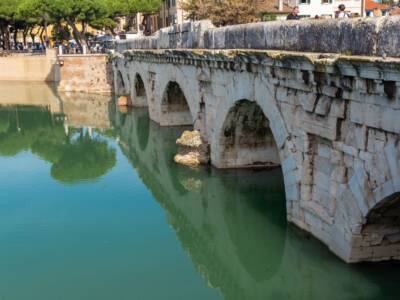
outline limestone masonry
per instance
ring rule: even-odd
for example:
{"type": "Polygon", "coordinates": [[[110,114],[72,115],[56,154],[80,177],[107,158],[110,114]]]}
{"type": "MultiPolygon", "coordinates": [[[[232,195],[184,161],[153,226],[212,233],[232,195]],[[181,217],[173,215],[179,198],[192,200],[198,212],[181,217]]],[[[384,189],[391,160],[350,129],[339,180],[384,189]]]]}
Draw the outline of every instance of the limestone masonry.
{"type": "Polygon", "coordinates": [[[134,106],[148,107],[150,118],[163,126],[192,125],[210,146],[211,164],[218,168],[259,167],[281,165],[285,183],[288,221],[311,233],[323,242],[335,253],[347,262],[374,261],[400,258],[400,57],[400,18],[391,17],[357,20],[327,20],[262,23],[215,29],[207,22],[185,24],[180,27],[164,29],[154,36],[119,43],[118,52],[113,59],[114,83],[116,94],[129,96],[134,106]]]}
{"type": "Polygon", "coordinates": [[[400,57],[400,15],[391,17],[347,19],[327,19],[291,21],[279,21],[214,28],[210,22],[204,21],[178,25],[160,30],[150,37],[145,37],[119,42],[118,47],[119,52],[129,49],[192,49],[196,48],[203,49],[258,49],[337,53],[359,55],[370,55],[400,57]]]}

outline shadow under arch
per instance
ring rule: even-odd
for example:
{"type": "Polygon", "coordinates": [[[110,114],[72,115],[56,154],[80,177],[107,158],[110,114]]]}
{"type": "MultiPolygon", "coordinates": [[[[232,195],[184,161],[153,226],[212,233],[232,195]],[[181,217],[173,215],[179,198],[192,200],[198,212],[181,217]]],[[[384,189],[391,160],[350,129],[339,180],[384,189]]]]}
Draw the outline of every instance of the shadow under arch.
{"type": "Polygon", "coordinates": [[[161,102],[161,107],[160,126],[174,126],[193,125],[194,121],[186,97],[178,83],[174,81],[170,81],[167,85],[163,94],[161,102]]]}
{"type": "Polygon", "coordinates": [[[125,95],[127,94],[127,90],[126,85],[124,81],[122,73],[118,69],[116,76],[116,86],[115,90],[116,94],[120,96],[125,95]]]}
{"type": "Polygon", "coordinates": [[[147,107],[148,103],[147,94],[144,82],[142,76],[138,73],[137,72],[134,78],[134,83],[132,99],[132,105],[136,107],[147,107]]]}
{"type": "Polygon", "coordinates": [[[150,121],[148,109],[144,108],[133,109],[132,114],[136,116],[134,116],[136,124],[135,129],[136,127],[136,133],[139,145],[141,151],[145,151],[147,147],[149,142],[150,130],[150,121]]]}
{"type": "Polygon", "coordinates": [[[362,228],[361,233],[362,241],[360,246],[373,250],[376,255],[375,259],[392,258],[397,258],[400,250],[400,192],[395,192],[381,201],[374,207],[370,211],[366,217],[365,222],[362,228]]]}
{"type": "Polygon", "coordinates": [[[220,158],[219,165],[223,168],[243,168],[266,167],[276,167],[280,165],[280,159],[277,145],[271,130],[269,122],[262,109],[256,102],[245,99],[235,102],[233,107],[229,110],[224,121],[222,129],[219,137],[220,151],[220,158]]]}

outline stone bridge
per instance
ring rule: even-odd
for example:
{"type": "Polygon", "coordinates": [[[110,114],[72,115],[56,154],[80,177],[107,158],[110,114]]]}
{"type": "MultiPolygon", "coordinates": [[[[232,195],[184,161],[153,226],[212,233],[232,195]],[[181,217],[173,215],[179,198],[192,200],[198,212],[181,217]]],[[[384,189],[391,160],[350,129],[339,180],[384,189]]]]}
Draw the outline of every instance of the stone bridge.
{"type": "Polygon", "coordinates": [[[190,125],[199,131],[210,146],[212,165],[218,168],[248,168],[280,165],[283,173],[286,195],[287,219],[317,237],[342,259],[348,262],[400,259],[400,120],[399,116],[400,102],[400,18],[393,18],[262,23],[214,29],[208,22],[191,23],[165,29],[153,36],[120,43],[113,61],[115,88],[117,94],[130,96],[133,106],[148,107],[150,118],[162,126],[190,125]]]}

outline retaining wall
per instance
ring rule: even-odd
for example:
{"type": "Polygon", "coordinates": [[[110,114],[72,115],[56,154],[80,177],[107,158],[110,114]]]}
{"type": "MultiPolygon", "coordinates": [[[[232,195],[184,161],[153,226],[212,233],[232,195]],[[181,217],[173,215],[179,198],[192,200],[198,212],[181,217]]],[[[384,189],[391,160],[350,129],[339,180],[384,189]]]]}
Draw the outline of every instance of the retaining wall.
{"type": "Polygon", "coordinates": [[[0,57],[0,81],[38,81],[55,82],[59,80],[59,75],[55,49],[49,49],[45,55],[14,54],[6,57],[0,57]]]}
{"type": "Polygon", "coordinates": [[[108,61],[108,55],[64,55],[58,57],[60,68],[60,82],[58,86],[58,91],[69,92],[105,93],[111,93],[113,89],[112,68],[108,61]]]}

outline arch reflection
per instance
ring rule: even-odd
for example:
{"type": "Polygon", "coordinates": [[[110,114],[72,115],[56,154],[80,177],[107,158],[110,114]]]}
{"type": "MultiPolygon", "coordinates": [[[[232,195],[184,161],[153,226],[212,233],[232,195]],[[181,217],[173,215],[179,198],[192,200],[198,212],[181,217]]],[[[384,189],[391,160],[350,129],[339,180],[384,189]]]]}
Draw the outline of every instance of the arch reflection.
{"type": "Polygon", "coordinates": [[[144,151],[140,146],[140,123],[139,118],[144,116],[134,111],[123,114],[117,111],[113,117],[115,129],[120,139],[120,146],[156,200],[165,211],[168,222],[175,230],[178,240],[198,271],[211,286],[219,290],[224,299],[322,299],[353,298],[374,299],[379,290],[369,278],[339,261],[318,242],[301,232],[287,226],[283,183],[279,168],[271,171],[259,170],[239,170],[221,171],[210,168],[190,169],[174,164],[172,158],[176,150],[175,141],[182,130],[178,128],[164,128],[150,122],[148,144],[144,151]],[[336,290],[336,294],[327,293],[327,290],[336,290]]]}

